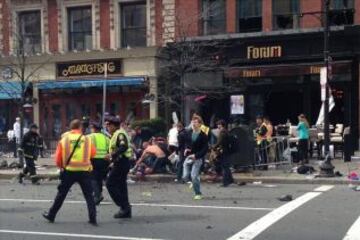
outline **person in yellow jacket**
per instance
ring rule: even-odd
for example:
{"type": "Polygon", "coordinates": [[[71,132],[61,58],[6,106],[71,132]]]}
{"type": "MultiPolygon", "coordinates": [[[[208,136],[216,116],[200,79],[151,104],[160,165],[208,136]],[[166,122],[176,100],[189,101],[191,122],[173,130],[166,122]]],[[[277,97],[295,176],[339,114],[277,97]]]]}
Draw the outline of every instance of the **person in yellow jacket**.
{"type": "Polygon", "coordinates": [[[119,212],[114,215],[114,218],[132,218],[131,206],[128,197],[127,178],[130,168],[130,163],[129,159],[133,156],[130,139],[125,129],[120,128],[120,119],[115,117],[109,118],[108,131],[112,135],[110,142],[108,159],[110,159],[113,164],[113,166],[108,176],[106,183],[107,188],[110,195],[112,199],[115,203],[120,208],[119,212]]]}
{"type": "Polygon", "coordinates": [[[91,183],[91,178],[92,165],[90,159],[96,155],[96,150],[89,137],[82,134],[81,121],[75,118],[70,124],[71,131],[66,134],[58,143],[55,155],[56,165],[61,169],[60,178],[60,183],[58,187],[58,191],[53,204],[49,211],[42,214],[44,218],[53,224],[57,213],[60,209],[70,189],[74,183],[78,183],[81,188],[87,204],[89,219],[89,223],[93,225],[97,225],[96,216],[96,208],[93,196],[92,195],[93,191],[91,183]]]}
{"type": "Polygon", "coordinates": [[[96,149],[96,154],[91,160],[93,168],[93,173],[92,171],[93,178],[92,183],[94,192],[94,196],[95,204],[99,205],[104,198],[102,194],[103,182],[105,180],[110,162],[105,158],[108,153],[110,140],[105,134],[101,132],[101,124],[97,123],[91,123],[90,126],[91,134],[87,136],[89,136],[92,141],[92,143],[96,149]]]}

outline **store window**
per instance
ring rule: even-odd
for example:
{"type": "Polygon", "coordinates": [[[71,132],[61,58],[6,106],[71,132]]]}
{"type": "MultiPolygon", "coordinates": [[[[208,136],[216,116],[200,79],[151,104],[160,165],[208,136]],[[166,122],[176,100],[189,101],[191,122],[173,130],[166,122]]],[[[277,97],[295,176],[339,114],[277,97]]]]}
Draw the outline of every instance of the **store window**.
{"type": "Polygon", "coordinates": [[[68,46],[69,50],[77,50],[81,51],[83,50],[92,49],[92,15],[91,6],[86,6],[88,7],[84,7],[68,8],[68,46]]]}
{"type": "Polygon", "coordinates": [[[257,32],[262,31],[262,0],[238,0],[237,2],[238,22],[237,20],[238,28],[238,32],[242,33],[251,32],[257,32]]]}
{"type": "Polygon", "coordinates": [[[18,50],[23,49],[27,53],[33,54],[34,53],[39,53],[42,51],[41,38],[41,13],[39,9],[35,11],[28,11],[18,12],[18,50]]]}
{"type": "Polygon", "coordinates": [[[203,34],[206,35],[210,35],[221,34],[226,32],[226,17],[225,0],[203,0],[202,3],[202,10],[203,30],[203,34]]]}
{"type": "Polygon", "coordinates": [[[146,46],[146,2],[136,2],[134,3],[125,3],[120,5],[121,13],[121,47],[137,47],[146,46]]]}
{"type": "Polygon", "coordinates": [[[57,104],[53,104],[55,105],[52,105],[52,117],[53,121],[52,132],[52,137],[55,138],[59,138],[61,135],[62,131],[61,114],[61,106],[57,104]]]}
{"type": "Polygon", "coordinates": [[[329,17],[330,25],[350,25],[354,24],[354,15],[355,11],[354,6],[354,0],[333,0],[331,1],[330,2],[330,8],[329,17]]]}
{"type": "Polygon", "coordinates": [[[299,0],[273,0],[273,26],[274,30],[289,29],[298,28],[299,26],[299,13],[300,11],[299,0]]]}

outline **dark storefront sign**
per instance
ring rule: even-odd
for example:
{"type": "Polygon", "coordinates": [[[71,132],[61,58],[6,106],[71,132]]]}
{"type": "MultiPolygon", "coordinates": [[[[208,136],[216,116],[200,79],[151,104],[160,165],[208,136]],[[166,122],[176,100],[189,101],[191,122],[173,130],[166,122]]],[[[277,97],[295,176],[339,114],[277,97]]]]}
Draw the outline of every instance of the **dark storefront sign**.
{"type": "MultiPolygon", "coordinates": [[[[237,67],[229,68],[225,70],[225,78],[251,78],[272,77],[295,76],[304,75],[320,75],[320,70],[323,65],[319,64],[313,64],[315,65],[308,64],[310,65],[294,65],[272,66],[250,67],[237,67]]],[[[342,74],[351,72],[351,62],[341,62],[333,64],[333,70],[334,74],[342,74]]]]}
{"type": "Polygon", "coordinates": [[[120,58],[115,60],[101,60],[81,62],[77,62],[61,63],[57,64],[57,77],[62,78],[91,76],[95,76],[104,75],[105,68],[104,66],[106,62],[107,66],[107,75],[120,75],[122,72],[122,62],[120,58]]]}

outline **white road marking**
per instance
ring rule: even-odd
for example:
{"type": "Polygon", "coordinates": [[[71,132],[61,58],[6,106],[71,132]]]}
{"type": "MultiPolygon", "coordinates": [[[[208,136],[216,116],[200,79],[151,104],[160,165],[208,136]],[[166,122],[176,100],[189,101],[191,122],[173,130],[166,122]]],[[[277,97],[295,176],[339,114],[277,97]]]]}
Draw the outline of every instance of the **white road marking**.
{"type": "Polygon", "coordinates": [[[324,192],[328,191],[334,187],[334,185],[325,185],[321,186],[313,190],[315,192],[324,192]]]}
{"type": "MultiPolygon", "coordinates": [[[[247,207],[217,206],[195,205],[191,205],[169,204],[162,204],[142,203],[132,203],[131,205],[135,206],[154,207],[160,207],[187,208],[194,208],[215,209],[220,209],[237,210],[241,210],[260,211],[271,211],[275,209],[273,208],[265,208],[247,207]]],[[[0,199],[0,202],[16,202],[43,203],[49,203],[53,202],[53,200],[41,199],[0,199]]],[[[72,204],[85,204],[85,201],[80,201],[68,200],[70,201],[65,201],[65,203],[72,204]]],[[[110,202],[102,202],[101,205],[111,205],[114,203],[110,202]]]]}
{"type": "MultiPolygon", "coordinates": [[[[226,240],[251,240],[253,239],[273,224],[281,219],[291,212],[298,208],[307,202],[317,197],[324,192],[308,192],[292,201],[285,204],[269,213],[263,217],[252,223],[248,226],[233,236],[226,240]]],[[[329,190],[332,188],[325,186],[323,186],[317,189],[323,190],[327,189],[329,190]]]]}
{"type": "Polygon", "coordinates": [[[67,233],[47,232],[43,232],[23,231],[19,231],[3,229],[0,229],[0,233],[16,234],[25,235],[34,235],[43,236],[64,237],[82,238],[99,239],[104,239],[125,240],[162,240],[160,239],[143,238],[129,237],[120,236],[100,235],[83,234],[67,233]]]}
{"type": "Polygon", "coordinates": [[[359,217],[350,228],[343,239],[344,240],[360,240],[360,217],[359,217]]]}

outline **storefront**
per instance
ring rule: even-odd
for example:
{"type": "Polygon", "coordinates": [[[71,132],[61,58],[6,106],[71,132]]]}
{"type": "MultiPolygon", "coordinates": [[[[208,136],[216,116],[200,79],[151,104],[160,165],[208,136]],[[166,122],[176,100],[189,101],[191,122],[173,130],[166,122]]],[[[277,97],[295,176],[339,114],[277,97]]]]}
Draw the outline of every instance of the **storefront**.
{"type": "MultiPolygon", "coordinates": [[[[220,58],[221,62],[223,89],[222,97],[212,97],[211,92],[200,101],[193,101],[199,94],[188,95],[187,112],[199,111],[209,124],[211,119],[224,118],[231,122],[237,121],[246,124],[252,124],[258,115],[268,115],[275,125],[287,123],[288,118],[293,124],[297,124],[297,117],[301,112],[307,115],[311,124],[314,125],[317,121],[322,103],[320,92],[320,70],[323,65],[323,31],[319,29],[307,32],[291,31],[268,35],[261,34],[243,35],[232,35],[225,37],[222,51],[220,58]],[[191,106],[197,106],[197,110],[190,107],[191,106]]],[[[352,128],[352,132],[358,135],[359,129],[359,70],[360,48],[360,27],[340,27],[332,30],[330,37],[331,74],[330,85],[335,104],[330,113],[330,120],[333,125],[341,123],[352,128]]]]}

